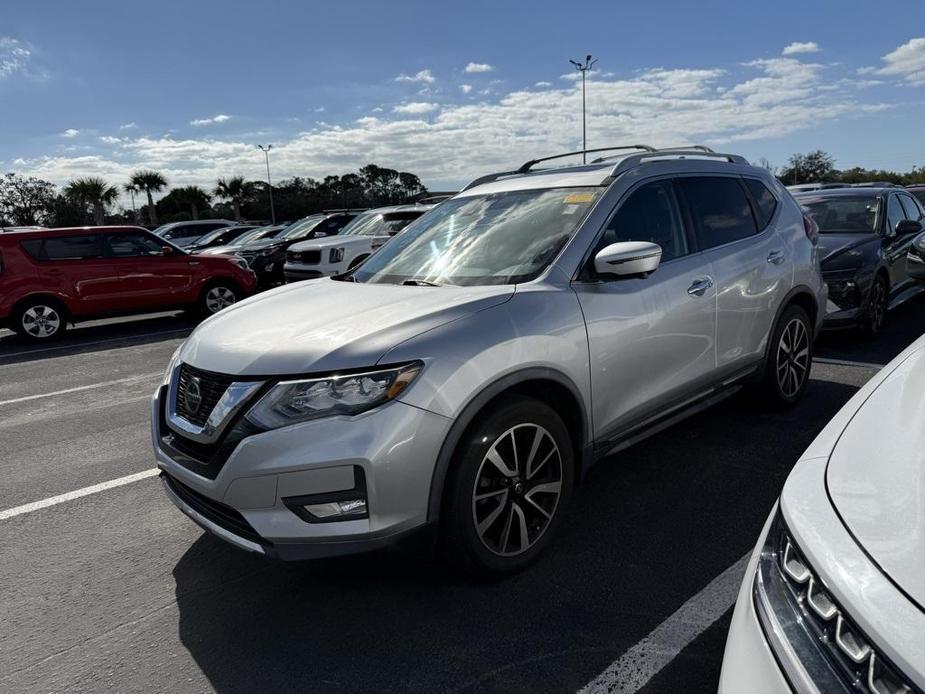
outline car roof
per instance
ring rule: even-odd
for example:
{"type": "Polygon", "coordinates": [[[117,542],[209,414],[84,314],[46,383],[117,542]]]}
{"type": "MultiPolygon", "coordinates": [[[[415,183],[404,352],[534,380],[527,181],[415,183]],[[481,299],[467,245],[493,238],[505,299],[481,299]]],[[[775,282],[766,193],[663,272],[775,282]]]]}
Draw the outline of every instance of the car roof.
{"type": "Polygon", "coordinates": [[[30,238],[42,238],[68,235],[72,235],[76,233],[110,233],[133,232],[141,231],[148,232],[146,228],[135,226],[99,226],[65,227],[35,230],[12,230],[4,233],[4,236],[22,236],[30,238]]]}
{"type": "Polygon", "coordinates": [[[876,197],[894,191],[903,190],[891,187],[886,188],[867,186],[855,187],[824,189],[819,189],[811,191],[799,191],[792,194],[797,198],[842,197],[876,197]]]}
{"type": "Polygon", "coordinates": [[[659,149],[646,145],[620,145],[611,147],[565,153],[528,161],[515,170],[486,175],[476,179],[463,189],[459,196],[468,196],[522,190],[568,187],[600,187],[608,185],[620,175],[636,167],[663,162],[671,162],[682,171],[729,172],[741,173],[745,170],[768,173],[763,169],[752,166],[741,156],[716,152],[706,146],[696,145],[663,149],[659,149]],[[587,164],[538,169],[534,168],[536,164],[557,159],[609,151],[621,151],[617,154],[601,156],[587,164]]]}
{"type": "Polygon", "coordinates": [[[389,206],[371,209],[361,213],[357,216],[365,215],[380,214],[386,214],[399,212],[416,211],[426,212],[436,206],[432,204],[407,204],[403,205],[399,205],[389,206]]]}

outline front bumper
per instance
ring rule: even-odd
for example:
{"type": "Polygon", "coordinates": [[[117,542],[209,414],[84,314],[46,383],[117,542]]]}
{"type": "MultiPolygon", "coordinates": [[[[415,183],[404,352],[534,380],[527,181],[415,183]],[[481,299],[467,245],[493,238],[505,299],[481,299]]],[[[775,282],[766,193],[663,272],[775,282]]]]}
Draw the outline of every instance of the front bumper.
{"type": "Polygon", "coordinates": [[[325,276],[323,272],[317,269],[308,269],[304,266],[287,263],[284,266],[284,276],[286,282],[292,282],[310,279],[316,279],[325,276]]]}
{"type": "Polygon", "coordinates": [[[855,273],[840,272],[824,273],[823,277],[827,288],[827,295],[823,329],[835,329],[855,326],[863,314],[868,287],[855,273]]]}
{"type": "Polygon", "coordinates": [[[914,279],[925,281],[925,254],[914,246],[909,249],[906,259],[907,274],[914,279]]]}
{"type": "Polygon", "coordinates": [[[417,541],[429,535],[427,512],[431,481],[439,450],[452,422],[448,418],[396,401],[354,417],[339,416],[321,419],[249,436],[240,441],[215,471],[204,474],[193,461],[183,460],[165,442],[165,427],[163,411],[167,388],[160,388],[152,401],[152,434],[157,464],[164,474],[165,491],[173,503],[203,528],[242,549],[280,559],[298,559],[349,554],[417,541]],[[341,493],[354,487],[358,468],[364,479],[369,517],[311,523],[290,509],[294,498],[341,493]]]}

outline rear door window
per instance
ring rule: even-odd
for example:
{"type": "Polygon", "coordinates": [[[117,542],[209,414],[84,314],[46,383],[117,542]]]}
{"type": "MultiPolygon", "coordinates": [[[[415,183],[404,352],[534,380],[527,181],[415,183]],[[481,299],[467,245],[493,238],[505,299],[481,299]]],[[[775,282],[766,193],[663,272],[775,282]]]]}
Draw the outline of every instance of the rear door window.
{"type": "Polygon", "coordinates": [[[706,250],[744,239],[757,234],[758,230],[748,197],[739,179],[730,177],[687,177],[677,179],[690,209],[700,249],[706,250]]]}
{"type": "Polygon", "coordinates": [[[43,239],[32,239],[23,241],[21,246],[34,258],[40,260],[56,261],[63,260],[76,260],[98,258],[103,256],[97,235],[77,235],[73,236],[52,237],[43,239]]]}

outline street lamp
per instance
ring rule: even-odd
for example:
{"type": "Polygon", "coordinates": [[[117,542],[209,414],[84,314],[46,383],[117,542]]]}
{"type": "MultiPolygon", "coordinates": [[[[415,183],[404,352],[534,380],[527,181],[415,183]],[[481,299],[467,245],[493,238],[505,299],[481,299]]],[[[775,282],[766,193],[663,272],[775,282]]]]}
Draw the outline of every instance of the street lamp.
{"type": "Polygon", "coordinates": [[[263,145],[257,145],[258,149],[264,152],[266,161],[267,178],[271,216],[271,224],[275,224],[275,213],[269,163],[269,153],[273,146],[271,144],[264,147],[263,145]]]}
{"type": "MultiPolygon", "coordinates": [[[[582,121],[583,143],[583,150],[587,150],[586,127],[586,74],[598,60],[592,58],[592,54],[587,54],[584,64],[571,60],[568,61],[581,73],[582,85],[582,121]]],[[[586,158],[586,152],[583,152],[583,163],[587,163],[586,158]]]]}

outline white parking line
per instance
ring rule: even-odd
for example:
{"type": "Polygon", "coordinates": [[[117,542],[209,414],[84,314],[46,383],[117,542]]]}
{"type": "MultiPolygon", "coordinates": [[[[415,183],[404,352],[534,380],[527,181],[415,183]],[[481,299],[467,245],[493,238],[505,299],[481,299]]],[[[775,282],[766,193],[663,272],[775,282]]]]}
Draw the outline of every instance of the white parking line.
{"type": "Polygon", "coordinates": [[[644,686],[698,636],[714,623],[734,604],[745,569],[750,557],[750,553],[744,556],[718,576],[639,642],[627,651],[596,678],[580,690],[578,694],[596,694],[616,692],[627,694],[636,692],[644,686]]]}
{"type": "Polygon", "coordinates": [[[13,404],[71,393],[126,383],[143,381],[163,376],[162,372],[154,372],[156,373],[146,374],[81,386],[45,393],[26,396],[0,401],[0,406],[13,404]]]}
{"type": "Polygon", "coordinates": [[[8,509],[0,512],[0,521],[4,520],[59,504],[110,489],[126,485],[151,477],[156,476],[159,472],[158,468],[153,468],[142,472],[90,486],[38,501],[8,509]]]}

